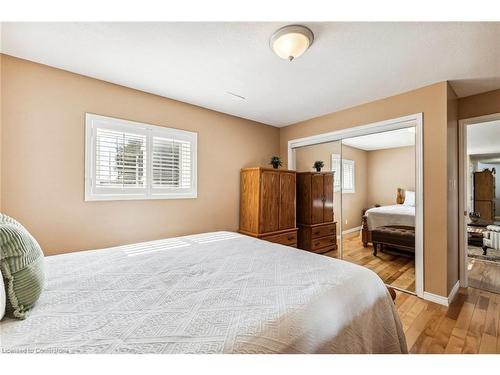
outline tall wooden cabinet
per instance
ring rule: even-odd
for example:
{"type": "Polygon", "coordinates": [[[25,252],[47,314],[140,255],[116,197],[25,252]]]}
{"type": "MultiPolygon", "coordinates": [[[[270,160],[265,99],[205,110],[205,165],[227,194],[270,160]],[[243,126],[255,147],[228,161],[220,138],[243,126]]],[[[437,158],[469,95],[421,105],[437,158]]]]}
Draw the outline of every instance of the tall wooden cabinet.
{"type": "Polygon", "coordinates": [[[323,253],[337,249],[336,232],[336,222],[334,221],[333,206],[333,186],[334,172],[302,172],[297,174],[297,222],[299,230],[298,233],[298,248],[319,253],[323,253]]]}
{"type": "Polygon", "coordinates": [[[490,221],[494,221],[495,215],[495,177],[491,170],[485,170],[481,172],[474,172],[473,176],[474,182],[474,188],[473,192],[474,202],[474,212],[479,213],[482,220],[490,221]]]}
{"type": "Polygon", "coordinates": [[[245,168],[241,170],[240,185],[240,225],[239,232],[245,234],[273,242],[296,247],[297,243],[296,212],[296,172],[287,170],[280,170],[268,168],[256,167],[254,168],[245,168]]]}

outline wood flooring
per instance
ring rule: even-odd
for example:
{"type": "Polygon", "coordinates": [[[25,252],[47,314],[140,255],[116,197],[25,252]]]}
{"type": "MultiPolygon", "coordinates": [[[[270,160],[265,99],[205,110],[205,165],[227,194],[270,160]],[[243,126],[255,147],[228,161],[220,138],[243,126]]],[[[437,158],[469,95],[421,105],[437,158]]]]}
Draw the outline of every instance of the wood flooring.
{"type": "MultiPolygon", "coordinates": [[[[415,268],[414,257],[399,254],[395,252],[378,252],[377,256],[373,256],[373,249],[371,245],[365,248],[362,244],[359,233],[354,233],[343,236],[343,260],[355,263],[366,267],[377,273],[382,280],[388,285],[410,291],[415,293],[415,268]]],[[[338,250],[323,254],[332,257],[338,257],[338,250]]]]}
{"type": "MultiPolygon", "coordinates": [[[[500,293],[500,265],[475,259],[469,259],[469,288],[461,288],[455,299],[448,307],[418,298],[414,295],[398,291],[395,303],[406,337],[409,353],[424,354],[495,353],[500,354],[500,294],[493,293],[487,290],[492,290],[500,293]]],[[[376,272],[386,284],[414,291],[415,287],[414,259],[399,255],[380,253],[375,257],[372,252],[372,247],[364,248],[357,233],[352,235],[344,236],[343,259],[362,265],[376,272]]],[[[339,256],[337,251],[323,254],[334,257],[339,256]]]]}
{"type": "Polygon", "coordinates": [[[412,353],[500,353],[500,295],[493,293],[469,287],[460,290],[452,304],[448,308],[419,298],[408,293],[398,292],[395,302],[407,340],[408,350],[412,353]]]}
{"type": "Polygon", "coordinates": [[[470,287],[477,288],[497,293],[500,293],[500,263],[485,261],[473,258],[468,258],[468,282],[470,287]]]}

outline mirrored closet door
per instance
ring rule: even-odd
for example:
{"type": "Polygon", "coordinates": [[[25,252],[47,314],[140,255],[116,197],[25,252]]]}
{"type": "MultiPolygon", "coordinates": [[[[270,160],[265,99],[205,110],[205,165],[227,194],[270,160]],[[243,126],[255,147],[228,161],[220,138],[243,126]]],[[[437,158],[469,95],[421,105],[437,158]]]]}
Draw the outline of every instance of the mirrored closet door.
{"type": "Polygon", "coordinates": [[[339,186],[334,188],[341,191],[342,220],[339,225],[341,231],[342,259],[367,267],[377,273],[386,284],[396,288],[414,293],[416,289],[415,276],[415,164],[415,127],[410,127],[390,131],[342,139],[341,152],[331,155],[334,174],[341,176],[338,180],[339,186]]]}

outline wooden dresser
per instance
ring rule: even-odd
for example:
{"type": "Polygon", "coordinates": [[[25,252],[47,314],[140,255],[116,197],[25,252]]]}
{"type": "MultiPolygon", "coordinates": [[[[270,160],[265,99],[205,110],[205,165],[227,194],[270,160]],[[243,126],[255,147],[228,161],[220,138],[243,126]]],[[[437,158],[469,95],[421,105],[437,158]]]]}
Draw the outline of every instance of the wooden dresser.
{"type": "Polygon", "coordinates": [[[333,206],[333,180],[334,176],[333,172],[303,172],[297,174],[297,221],[299,230],[298,233],[298,248],[318,253],[323,253],[337,249],[336,230],[336,222],[334,221],[333,206]]]}
{"type": "Polygon", "coordinates": [[[474,212],[479,213],[481,220],[493,222],[495,218],[495,177],[490,169],[479,172],[474,172],[473,177],[474,187],[473,191],[474,207],[474,212]]]}
{"type": "Polygon", "coordinates": [[[265,240],[289,246],[297,247],[296,206],[296,172],[294,171],[256,167],[241,169],[240,186],[240,218],[239,232],[265,240]]]}

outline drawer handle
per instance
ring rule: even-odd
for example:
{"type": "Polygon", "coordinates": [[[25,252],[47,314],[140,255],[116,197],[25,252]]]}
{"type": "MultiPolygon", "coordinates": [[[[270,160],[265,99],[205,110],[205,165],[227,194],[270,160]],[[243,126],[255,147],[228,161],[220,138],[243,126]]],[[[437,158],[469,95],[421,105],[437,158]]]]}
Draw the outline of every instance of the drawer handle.
{"type": "Polygon", "coordinates": [[[294,236],[290,236],[286,239],[289,240],[293,240],[294,238],[294,236]]]}
{"type": "Polygon", "coordinates": [[[316,235],[321,233],[319,232],[321,231],[317,231],[313,233],[316,235]]]}
{"type": "Polygon", "coordinates": [[[320,242],[317,242],[313,245],[317,246],[321,244],[320,242]]]}

